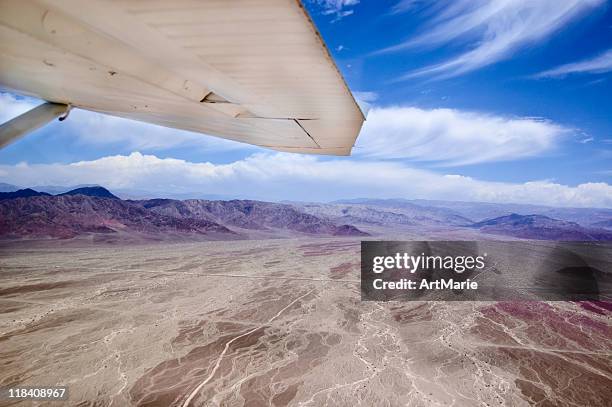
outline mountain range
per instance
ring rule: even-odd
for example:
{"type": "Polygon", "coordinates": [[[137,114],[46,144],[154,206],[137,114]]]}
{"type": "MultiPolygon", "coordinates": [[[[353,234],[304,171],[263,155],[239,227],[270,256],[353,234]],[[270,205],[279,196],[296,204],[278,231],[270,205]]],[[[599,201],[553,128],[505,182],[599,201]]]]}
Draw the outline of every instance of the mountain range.
{"type": "Polygon", "coordinates": [[[154,199],[123,200],[101,186],[82,186],[71,190],[53,195],[30,188],[9,192],[0,192],[0,238],[72,238],[80,236],[105,236],[109,238],[137,237],[141,239],[169,239],[173,238],[218,239],[269,238],[304,236],[376,236],[388,240],[403,231],[410,231],[417,236],[422,232],[430,230],[452,231],[454,236],[465,236],[471,239],[479,233],[502,237],[506,236],[525,239],[566,240],[612,240],[612,211],[605,209],[580,209],[477,203],[368,199],[347,200],[330,203],[277,203],[252,200],[154,199]],[[511,209],[530,210],[542,212],[524,214],[507,211],[511,209]],[[561,219],[541,213],[557,213],[568,219],[561,219]]]}
{"type": "Polygon", "coordinates": [[[605,227],[606,222],[612,222],[612,209],[600,208],[586,208],[552,207],[541,205],[506,203],[471,202],[415,199],[417,200],[393,199],[371,199],[363,198],[348,200],[337,201],[333,203],[356,204],[388,208],[399,208],[416,206],[442,210],[469,219],[473,222],[478,222],[511,214],[526,215],[542,215],[555,219],[573,222],[586,226],[605,227]]]}
{"type": "Polygon", "coordinates": [[[471,227],[476,228],[485,233],[500,235],[506,235],[526,239],[553,240],[576,241],[589,241],[612,240],[612,232],[602,229],[584,227],[574,222],[560,220],[541,215],[527,215],[512,214],[474,223],[471,227]]]}
{"type": "Polygon", "coordinates": [[[398,225],[413,226],[470,226],[473,221],[451,210],[421,206],[407,202],[390,206],[379,205],[376,199],[369,202],[361,202],[351,203],[350,201],[325,204],[316,203],[296,204],[301,210],[314,215],[327,217],[335,220],[361,224],[368,224],[386,226],[398,225]]]}
{"type": "Polygon", "coordinates": [[[339,200],[328,204],[314,203],[293,203],[299,208],[308,213],[338,222],[347,222],[362,228],[375,227],[390,230],[402,229],[415,231],[439,228],[477,231],[486,235],[507,236],[525,239],[554,240],[612,240],[612,230],[606,229],[612,225],[612,210],[592,208],[555,208],[531,205],[502,204],[438,201],[391,199],[363,199],[339,200]],[[560,219],[544,214],[558,214],[560,219]],[[520,210],[523,214],[515,213],[511,210],[520,210]],[[577,218],[580,222],[573,221],[577,218]]]}
{"type": "Polygon", "coordinates": [[[80,188],[56,195],[25,189],[7,193],[0,193],[0,236],[7,238],[71,238],[82,235],[99,234],[135,235],[145,238],[173,235],[224,239],[245,238],[256,232],[261,236],[314,235],[333,236],[366,236],[366,233],[351,225],[339,224],[298,211],[290,205],[256,201],[217,201],[195,200],[181,201],[166,199],[143,200],[139,201],[122,200],[103,187],[95,186],[80,188]]]}

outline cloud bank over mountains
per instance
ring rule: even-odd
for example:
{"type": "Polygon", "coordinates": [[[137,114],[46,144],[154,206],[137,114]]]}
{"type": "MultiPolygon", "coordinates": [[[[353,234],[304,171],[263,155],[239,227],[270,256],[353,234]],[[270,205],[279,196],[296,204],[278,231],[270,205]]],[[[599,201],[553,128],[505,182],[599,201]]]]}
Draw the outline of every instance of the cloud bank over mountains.
{"type": "Polygon", "coordinates": [[[36,164],[0,165],[0,180],[22,185],[52,185],[99,184],[112,189],[136,189],[149,191],[160,196],[193,192],[269,200],[286,200],[325,201],[346,198],[366,197],[389,198],[397,197],[513,203],[530,203],[556,206],[612,208],[612,186],[605,183],[585,183],[573,187],[543,180],[524,183],[487,182],[460,175],[444,174],[412,168],[399,162],[354,161],[349,159],[324,159],[312,156],[272,153],[255,154],[229,164],[195,163],[173,158],[160,158],[135,152],[129,155],[110,156],[94,160],[63,164],[36,164]]]}
{"type": "MultiPolygon", "coordinates": [[[[90,161],[50,164],[22,163],[15,165],[0,165],[0,181],[23,186],[52,185],[99,184],[113,189],[149,191],[157,196],[182,195],[192,193],[255,198],[265,200],[316,200],[321,201],[357,197],[394,197],[499,202],[533,203],[557,206],[612,207],[612,187],[606,183],[586,183],[570,186],[544,180],[521,183],[490,182],[459,175],[456,170],[435,171],[415,168],[410,162],[428,162],[439,167],[456,167],[462,165],[518,159],[545,154],[555,149],[572,130],[559,124],[536,118],[505,117],[479,112],[470,112],[453,109],[425,109],[414,107],[374,107],[371,112],[351,158],[332,158],[274,153],[243,144],[78,110],[72,113],[69,120],[58,126],[69,137],[90,148],[120,142],[133,151],[146,150],[149,154],[109,155],[90,161]],[[243,158],[222,164],[193,162],[174,158],[160,158],[150,152],[178,145],[201,147],[222,151],[241,150],[243,158]]],[[[17,115],[40,103],[31,99],[17,98],[8,94],[0,94],[0,103],[3,121],[17,115]]],[[[376,94],[363,94],[372,100],[376,94]]]]}

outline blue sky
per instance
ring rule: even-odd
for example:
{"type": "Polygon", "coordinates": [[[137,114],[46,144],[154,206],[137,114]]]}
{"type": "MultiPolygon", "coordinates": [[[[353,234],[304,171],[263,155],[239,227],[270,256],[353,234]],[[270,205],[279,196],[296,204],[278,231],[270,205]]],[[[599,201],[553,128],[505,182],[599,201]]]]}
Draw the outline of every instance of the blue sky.
{"type": "MultiPolygon", "coordinates": [[[[159,195],[211,193],[218,195],[264,199],[326,200],[363,196],[536,203],[565,206],[612,206],[612,28],[612,3],[604,0],[540,0],[536,2],[512,0],[411,0],[389,1],[321,0],[304,2],[354,94],[370,105],[369,117],[351,158],[308,157],[274,153],[246,145],[75,110],[66,123],[53,123],[0,151],[0,181],[23,185],[99,183],[123,191],[137,190],[159,195]],[[365,174],[358,182],[347,178],[361,170],[365,174]]],[[[5,120],[40,102],[5,93],[0,96],[0,119],[5,120]]]]}
{"type": "MultiPolygon", "coordinates": [[[[509,50],[506,56],[498,60],[490,57],[490,65],[448,78],[439,79],[434,74],[399,80],[405,74],[455,58],[474,48],[487,34],[476,32],[467,38],[454,39],[442,44],[423,44],[395,52],[379,53],[384,49],[415,39],[440,26],[435,20],[438,10],[427,1],[381,2],[365,1],[342,9],[353,10],[352,14],[336,21],[321,13],[312,13],[317,25],[328,42],[341,69],[352,88],[376,92],[379,96],[376,104],[380,106],[406,105],[427,108],[448,108],[482,112],[513,117],[541,117],[575,130],[573,135],[555,149],[532,159],[464,167],[460,173],[485,179],[522,182],[533,178],[553,179],[570,184],[592,181],[609,182],[611,178],[612,98],[612,56],[608,62],[608,73],[574,73],[561,77],[534,79],[533,75],[564,64],[590,59],[612,48],[612,9],[609,2],[593,2],[593,7],[586,7],[548,34],[509,50]],[[394,14],[388,4],[404,4],[408,8],[394,14]]],[[[540,10],[544,15],[564,3],[577,4],[589,2],[540,1],[551,5],[540,10]]],[[[490,1],[440,1],[440,5],[465,3],[484,7],[490,1]]],[[[507,3],[531,3],[526,0],[507,3]]]]}

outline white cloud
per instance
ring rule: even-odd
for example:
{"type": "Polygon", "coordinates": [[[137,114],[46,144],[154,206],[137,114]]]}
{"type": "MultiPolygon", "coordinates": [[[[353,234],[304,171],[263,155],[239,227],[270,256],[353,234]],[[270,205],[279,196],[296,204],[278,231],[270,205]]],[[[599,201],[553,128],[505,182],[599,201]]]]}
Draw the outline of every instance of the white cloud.
{"type": "Polygon", "coordinates": [[[378,100],[379,96],[376,92],[368,91],[354,91],[356,92],[352,92],[355,98],[356,98],[364,102],[372,103],[373,102],[377,100],[378,100]]]}
{"type": "Polygon", "coordinates": [[[353,154],[370,158],[387,159],[408,159],[416,161],[424,161],[437,162],[442,165],[451,166],[506,160],[512,160],[541,154],[555,147],[560,138],[571,131],[554,123],[536,118],[509,118],[479,113],[448,109],[438,109],[426,110],[414,107],[389,107],[371,109],[353,154]]]}
{"type": "Polygon", "coordinates": [[[228,164],[194,163],[176,159],[161,159],[155,156],[133,153],[128,156],[112,156],[69,164],[41,164],[16,166],[0,165],[1,181],[21,185],[48,184],[54,185],[99,184],[112,189],[136,189],[152,191],[160,196],[198,191],[214,194],[256,198],[268,200],[328,200],[361,197],[393,197],[543,204],[561,206],[590,207],[612,207],[612,186],[605,183],[586,183],[574,187],[545,181],[537,181],[518,184],[482,181],[458,175],[442,175],[434,172],[414,169],[396,162],[361,162],[339,159],[326,160],[311,156],[278,153],[253,155],[245,159],[228,164]]]}
{"type": "Polygon", "coordinates": [[[578,62],[566,64],[540,73],[534,76],[536,78],[554,78],[563,77],[571,74],[584,73],[597,74],[609,72],[612,72],[612,49],[611,49],[595,57],[578,62]]]}
{"type": "Polygon", "coordinates": [[[422,3],[427,0],[401,0],[395,4],[391,9],[391,14],[399,14],[411,10],[422,3]]]}
{"type": "MultiPolygon", "coordinates": [[[[405,42],[385,49],[380,52],[392,52],[420,46],[431,46],[455,42],[468,45],[471,49],[447,61],[411,72],[398,79],[406,79],[424,75],[434,75],[439,78],[452,77],[475,70],[507,58],[519,49],[547,37],[562,28],[569,22],[587,11],[605,3],[605,0],[539,0],[535,1],[515,0],[450,0],[446,2],[434,4],[428,12],[434,15],[425,33],[405,42]]],[[[415,2],[405,1],[397,4],[396,9],[400,11],[413,6],[415,2]]]]}
{"type": "Polygon", "coordinates": [[[43,103],[43,102],[35,99],[15,96],[9,93],[0,92],[0,123],[3,123],[26,112],[43,103]]]}

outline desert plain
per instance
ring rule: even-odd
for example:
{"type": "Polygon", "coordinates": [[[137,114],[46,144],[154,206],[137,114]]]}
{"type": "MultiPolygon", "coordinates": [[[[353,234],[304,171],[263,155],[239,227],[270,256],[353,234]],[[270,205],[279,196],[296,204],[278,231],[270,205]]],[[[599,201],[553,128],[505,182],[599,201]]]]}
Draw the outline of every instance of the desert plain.
{"type": "Polygon", "coordinates": [[[612,397],[612,337],[609,302],[386,302],[360,301],[359,237],[305,238],[126,245],[65,246],[53,241],[36,245],[2,244],[0,259],[0,386],[69,386],[68,401],[0,401],[1,405],[140,406],[443,406],[608,406],[612,397]]]}

